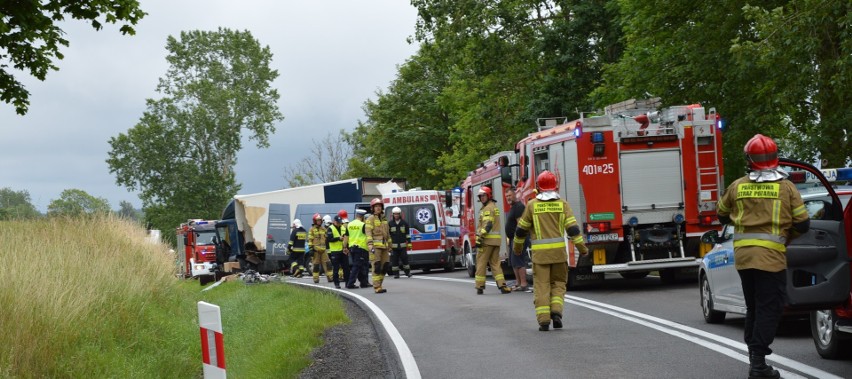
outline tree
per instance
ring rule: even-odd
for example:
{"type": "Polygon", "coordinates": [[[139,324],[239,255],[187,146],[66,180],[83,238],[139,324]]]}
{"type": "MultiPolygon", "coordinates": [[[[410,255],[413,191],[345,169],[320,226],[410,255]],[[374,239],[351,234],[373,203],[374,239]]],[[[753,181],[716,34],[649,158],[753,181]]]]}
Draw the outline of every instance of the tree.
{"type": "Polygon", "coordinates": [[[104,22],[113,24],[122,23],[120,30],[122,34],[135,35],[133,27],[145,14],[140,8],[138,0],[40,0],[0,1],[0,100],[13,104],[19,116],[26,114],[29,104],[29,92],[6,68],[10,66],[18,70],[27,71],[33,76],[43,81],[50,70],[59,70],[53,60],[63,58],[59,45],[68,47],[69,43],[63,36],[64,32],[57,24],[68,16],[74,19],[90,21],[94,30],[100,30],[104,22]]]}
{"type": "Polygon", "coordinates": [[[15,191],[8,187],[0,188],[0,220],[25,219],[29,219],[41,216],[31,201],[29,192],[25,190],[15,191]]]}
{"type": "Polygon", "coordinates": [[[80,189],[66,189],[60,194],[60,198],[51,201],[48,207],[48,216],[66,216],[70,217],[89,216],[103,214],[108,214],[111,210],[108,202],[105,198],[95,197],[80,189]]]}
{"type": "Polygon", "coordinates": [[[120,208],[117,214],[119,217],[135,221],[140,221],[140,212],[136,210],[130,202],[126,201],[121,201],[119,205],[120,208]]]}
{"type": "Polygon", "coordinates": [[[313,145],[308,156],[291,166],[285,169],[285,179],[289,187],[295,187],[313,184],[342,180],[348,169],[348,163],[352,154],[352,147],[348,142],[346,133],[342,130],[336,136],[329,132],[321,141],[313,140],[313,145]]]}
{"type": "Polygon", "coordinates": [[[283,119],[277,105],[279,94],[270,84],[278,77],[278,71],[270,69],[272,54],[269,47],[264,47],[248,32],[220,28],[213,32],[199,31],[181,32],[180,39],[169,36],[166,47],[169,52],[166,58],[170,65],[165,77],[161,78],[156,90],[164,96],[158,100],[147,99],[148,109],[132,129],[110,139],[111,150],[107,162],[119,185],[139,191],[146,217],[157,229],[169,230],[189,218],[217,218],[227,203],[240,189],[233,171],[237,153],[242,147],[243,130],[258,147],[268,147],[268,136],[275,131],[274,123],[283,119]]]}

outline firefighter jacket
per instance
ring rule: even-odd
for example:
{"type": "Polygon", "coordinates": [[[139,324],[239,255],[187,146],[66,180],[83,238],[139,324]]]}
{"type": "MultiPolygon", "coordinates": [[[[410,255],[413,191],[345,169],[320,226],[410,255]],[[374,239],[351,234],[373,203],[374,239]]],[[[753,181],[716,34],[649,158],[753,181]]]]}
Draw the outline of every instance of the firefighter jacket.
{"type": "Polygon", "coordinates": [[[398,249],[411,249],[410,231],[407,222],[400,217],[399,221],[392,219],[388,221],[389,232],[391,243],[391,248],[398,249]]]}
{"type": "Polygon", "coordinates": [[[327,232],[325,227],[321,226],[313,225],[309,231],[308,238],[308,244],[309,248],[313,251],[324,252],[326,249],[326,234],[327,232]]]}
{"type": "Polygon", "coordinates": [[[288,245],[288,250],[292,252],[300,253],[304,253],[307,240],[307,231],[302,227],[300,227],[292,230],[290,238],[288,245]]]}
{"type": "Polygon", "coordinates": [[[482,245],[491,246],[501,246],[501,236],[500,232],[501,226],[501,217],[500,212],[496,205],[496,203],[492,200],[481,209],[479,219],[479,229],[477,233],[477,238],[482,240],[482,245]]]}
{"type": "Polygon", "coordinates": [[[546,264],[563,263],[567,262],[566,243],[564,236],[566,231],[573,243],[582,251],[586,251],[582,234],[568,202],[558,198],[550,200],[533,199],[529,201],[523,214],[518,220],[518,224],[513,245],[515,251],[520,251],[524,243],[525,238],[529,233],[531,240],[531,261],[536,264],[546,264]]]}
{"type": "Polygon", "coordinates": [[[729,218],[735,229],[733,244],[735,251],[735,267],[739,270],[752,268],[776,273],[787,268],[786,246],[791,239],[796,237],[794,229],[804,225],[804,230],[797,231],[802,233],[807,231],[808,214],[800,194],[793,183],[787,180],[755,182],[746,176],[733,181],[717,204],[717,213],[722,219],[729,218]]]}
{"type": "Polygon", "coordinates": [[[383,214],[378,216],[373,214],[369,216],[365,223],[365,231],[367,238],[367,245],[376,248],[386,249],[389,242],[389,237],[388,222],[383,214]]]}
{"type": "Polygon", "coordinates": [[[354,247],[358,247],[365,250],[367,249],[367,237],[365,233],[365,223],[358,219],[356,219],[347,224],[348,244],[350,248],[354,247]]]}
{"type": "Polygon", "coordinates": [[[337,226],[333,224],[327,228],[326,239],[330,252],[343,252],[344,243],[343,242],[346,231],[342,226],[337,226]]]}

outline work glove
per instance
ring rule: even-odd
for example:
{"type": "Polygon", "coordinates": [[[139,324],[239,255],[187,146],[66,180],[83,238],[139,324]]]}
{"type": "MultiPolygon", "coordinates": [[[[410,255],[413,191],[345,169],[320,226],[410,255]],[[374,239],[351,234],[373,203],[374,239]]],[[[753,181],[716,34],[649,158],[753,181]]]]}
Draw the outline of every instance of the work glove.
{"type": "Polygon", "coordinates": [[[412,250],[412,245],[413,244],[409,243],[407,245],[407,250],[410,250],[408,251],[412,250]]]}
{"type": "Polygon", "coordinates": [[[585,244],[579,244],[575,245],[577,249],[580,253],[583,256],[587,255],[589,251],[585,244]]]}
{"type": "Polygon", "coordinates": [[[482,247],[482,240],[481,238],[477,238],[477,240],[475,244],[475,247],[478,249],[482,247]]]}

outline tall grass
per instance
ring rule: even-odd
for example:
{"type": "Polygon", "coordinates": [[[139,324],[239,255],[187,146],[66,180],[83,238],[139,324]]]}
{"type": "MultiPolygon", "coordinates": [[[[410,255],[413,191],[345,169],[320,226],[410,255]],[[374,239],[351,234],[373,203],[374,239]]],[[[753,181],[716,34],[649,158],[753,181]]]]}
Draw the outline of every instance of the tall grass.
{"type": "Polygon", "coordinates": [[[227,283],[203,294],[197,282],[180,280],[173,276],[174,258],[166,246],[145,242],[145,231],[132,223],[111,217],[76,219],[48,219],[0,222],[0,373],[1,377],[52,377],[179,378],[200,377],[201,367],[196,301],[203,300],[222,305],[226,356],[230,377],[260,377],[251,373],[258,365],[272,373],[263,377],[293,377],[309,363],[305,357],[310,350],[321,343],[320,335],[327,326],[347,321],[338,299],[283,285],[247,286],[241,283],[227,283]],[[290,328],[302,329],[301,333],[284,332],[290,328]],[[293,361],[288,370],[281,365],[293,361]],[[272,343],[267,350],[262,343],[272,343]]]}

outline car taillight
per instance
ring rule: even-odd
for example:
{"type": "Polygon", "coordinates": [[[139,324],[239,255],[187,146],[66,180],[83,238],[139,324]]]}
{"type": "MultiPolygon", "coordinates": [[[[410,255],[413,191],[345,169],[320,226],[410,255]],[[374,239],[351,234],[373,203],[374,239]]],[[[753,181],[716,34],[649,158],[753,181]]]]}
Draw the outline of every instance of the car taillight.
{"type": "Polygon", "coordinates": [[[706,215],[704,216],[700,216],[699,219],[699,224],[702,225],[711,225],[713,224],[715,220],[715,216],[706,215]]]}
{"type": "Polygon", "coordinates": [[[593,222],[589,223],[585,223],[585,228],[587,233],[602,233],[609,232],[611,228],[610,222],[593,222]]]}

